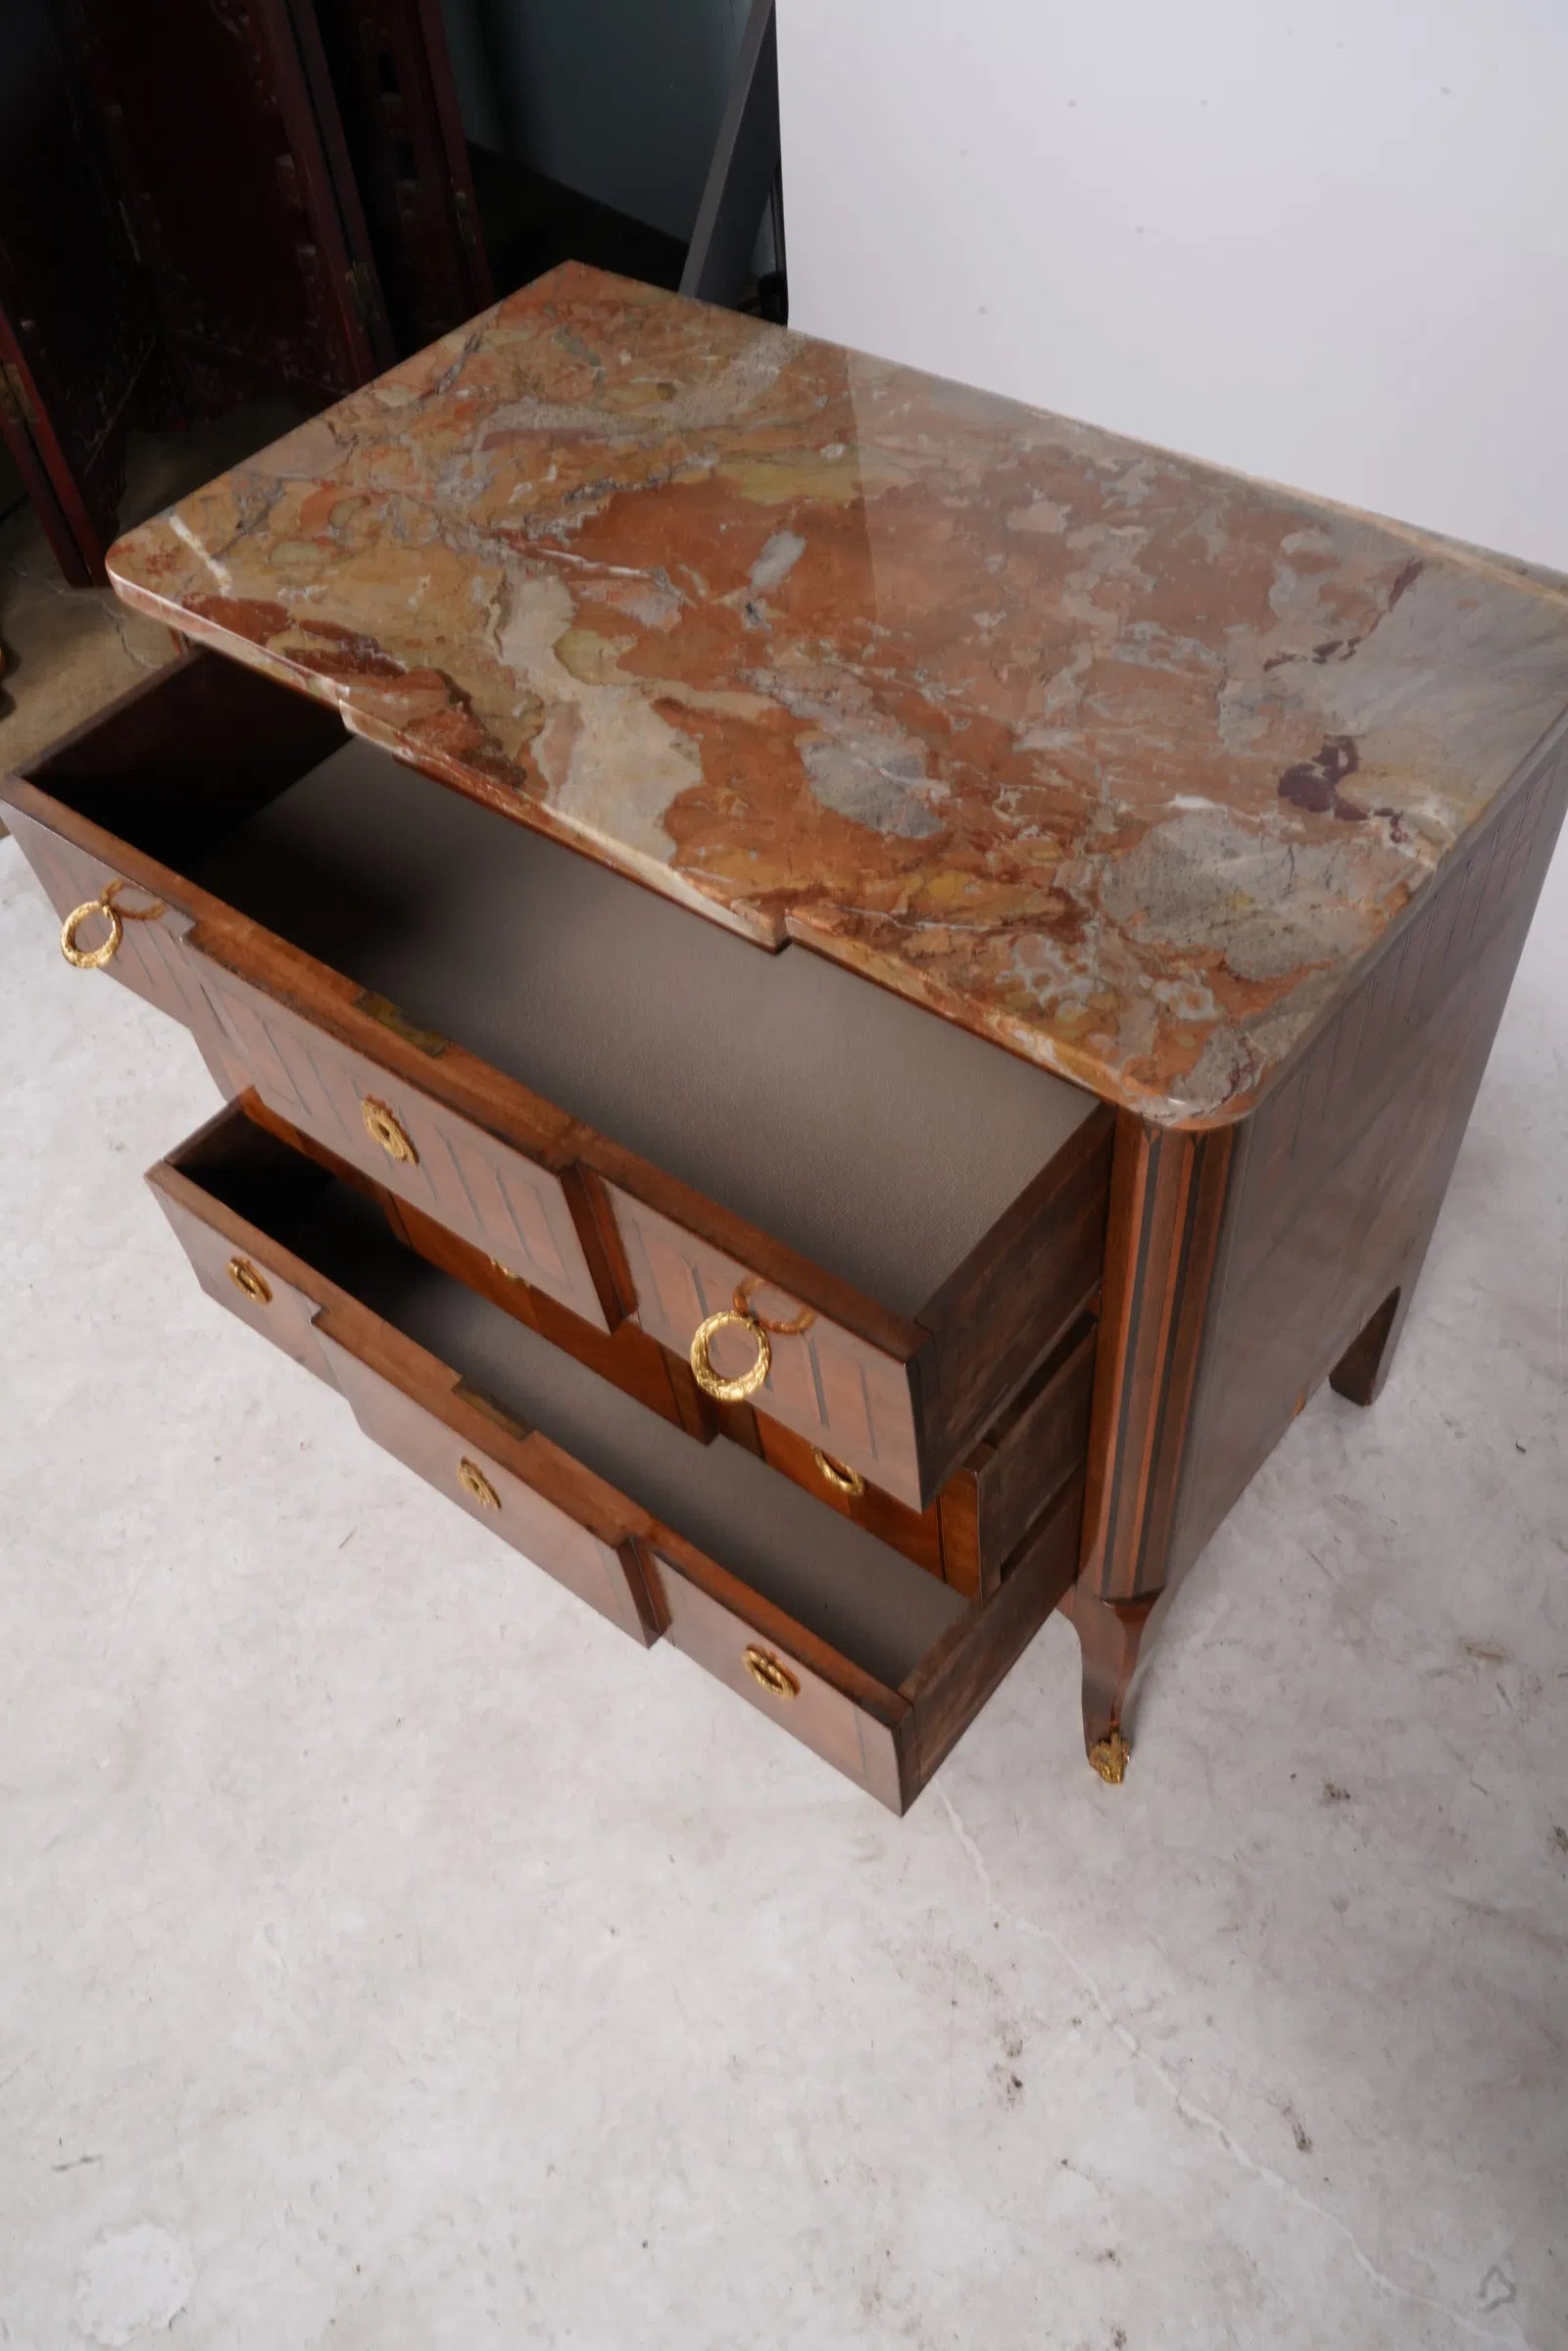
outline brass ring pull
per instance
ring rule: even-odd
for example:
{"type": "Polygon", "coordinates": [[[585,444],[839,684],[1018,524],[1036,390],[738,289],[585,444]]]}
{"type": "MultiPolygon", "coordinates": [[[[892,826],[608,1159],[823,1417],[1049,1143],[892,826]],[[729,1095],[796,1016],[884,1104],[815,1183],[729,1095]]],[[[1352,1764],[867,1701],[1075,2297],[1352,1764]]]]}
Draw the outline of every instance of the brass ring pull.
{"type": "Polygon", "coordinates": [[[816,1319],[815,1310],[804,1307],[792,1320],[782,1321],[764,1316],[751,1303],[752,1296],[762,1283],[762,1277],[753,1273],[737,1285],[732,1298],[732,1309],[735,1314],[750,1321],[773,1336],[800,1336],[808,1330],[816,1319]]]}
{"type": "Polygon", "coordinates": [[[491,1483],[476,1463],[465,1455],[460,1461],[457,1473],[459,1483],[481,1507],[499,1511],[501,1507],[500,1496],[491,1483]]]}
{"type": "Polygon", "coordinates": [[[226,1271],[234,1286],[252,1302],[262,1305],[270,1304],[271,1298],[270,1286],[254,1265],[246,1258],[235,1256],[228,1261],[226,1271]]]}
{"type": "Polygon", "coordinates": [[[155,920],[166,910],[161,901],[145,908],[121,908],[116,903],[119,892],[132,886],[118,878],[108,882],[99,897],[73,909],[66,917],[60,933],[60,949],[65,959],[76,969],[100,969],[112,961],[122,941],[125,920],[155,920]],[[77,936],[82,925],[92,916],[101,916],[108,925],[107,936],[99,946],[86,951],[77,945],[77,936]]]}
{"type": "Polygon", "coordinates": [[[397,1163],[417,1164],[417,1151],[395,1114],[385,1102],[375,1098],[368,1097],[362,1101],[362,1119],[368,1135],[397,1163]]]}
{"type": "Polygon", "coordinates": [[[762,1648],[753,1645],[744,1650],[743,1662],[748,1673],[756,1683],[772,1696],[786,1700],[792,1699],[800,1694],[800,1683],[778,1658],[762,1648]]]}
{"type": "Polygon", "coordinates": [[[742,1401],[757,1392],[765,1383],[771,1364],[771,1345],[765,1328],[754,1317],[743,1311],[723,1310],[702,1321],[691,1342],[689,1355],[691,1367],[700,1387],[712,1397],[725,1402],[742,1401]],[[731,1327],[748,1331],[758,1348],[755,1362],[738,1377],[726,1378],[714,1370],[710,1357],[710,1344],[720,1330],[731,1327]]]}
{"type": "Polygon", "coordinates": [[[865,1494],[865,1480],[857,1470],[834,1459],[819,1448],[812,1446],[811,1451],[814,1464],[825,1481],[837,1491],[850,1498],[858,1498],[865,1494]]]}

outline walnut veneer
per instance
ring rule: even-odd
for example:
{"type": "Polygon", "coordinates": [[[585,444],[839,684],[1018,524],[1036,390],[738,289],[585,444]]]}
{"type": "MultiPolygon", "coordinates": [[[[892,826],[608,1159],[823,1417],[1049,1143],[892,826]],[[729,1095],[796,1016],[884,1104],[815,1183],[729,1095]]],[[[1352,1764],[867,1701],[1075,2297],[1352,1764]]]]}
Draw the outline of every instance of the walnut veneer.
{"type": "Polygon", "coordinates": [[[907,1804],[1056,1604],[1081,1637],[1086,1745],[1104,1779],[1124,1771],[1128,1693],[1146,1626],[1318,1381],[1368,1404],[1389,1368],[1568,798],[1568,594],[1543,573],[572,269],[552,274],[124,542],[110,561],[122,594],[205,642],[7,784],[9,820],[66,925],[65,946],[188,1025],[230,1106],[150,1177],[205,1288],[338,1392],[368,1434],[639,1641],[679,1648],[890,1805],[907,1804]]]}

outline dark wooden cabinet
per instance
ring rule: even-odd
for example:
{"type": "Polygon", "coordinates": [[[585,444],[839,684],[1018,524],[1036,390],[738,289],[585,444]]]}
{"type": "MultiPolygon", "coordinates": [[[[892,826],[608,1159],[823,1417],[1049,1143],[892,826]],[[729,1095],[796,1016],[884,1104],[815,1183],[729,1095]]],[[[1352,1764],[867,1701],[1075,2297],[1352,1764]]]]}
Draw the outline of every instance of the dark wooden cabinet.
{"type": "Polygon", "coordinates": [[[118,546],[110,568],[129,603],[207,641],[6,784],[9,819],[62,920],[62,951],[187,1025],[229,1105],[150,1178],[206,1291],[342,1396],[369,1436],[418,1475],[646,1647],[681,1653],[886,1804],[907,1805],[1056,1606],[1080,1636],[1085,1745],[1107,1783],[1125,1772],[1129,1691],[1150,1622],[1318,1382],[1370,1404],[1389,1369],[1568,799],[1568,595],[1512,565],[591,272],[568,269],[502,304],[464,343],[429,355],[118,546]]]}
{"type": "Polygon", "coordinates": [[[110,0],[70,0],[72,28],[175,370],[196,409],[221,406],[240,392],[286,391],[313,410],[373,375],[394,357],[359,197],[333,117],[320,112],[310,67],[318,39],[313,17],[281,0],[162,0],[154,11],[127,9],[110,0]]]}
{"type": "Polygon", "coordinates": [[[151,9],[110,0],[15,0],[0,27],[0,429],[67,578],[79,585],[104,580],[104,552],[117,533],[128,429],[219,413],[250,397],[281,393],[314,412],[468,318],[492,298],[467,154],[435,0],[162,0],[151,9]]]}
{"type": "MultiPolygon", "coordinates": [[[[6,786],[8,819],[81,955],[102,954],[115,978],[188,1027],[234,1106],[152,1174],[161,1201],[208,1293],[345,1396],[367,1433],[644,1643],[664,1637],[873,1792],[901,1809],[925,1778],[926,1665],[950,1638],[889,1669],[878,1645],[925,1583],[973,1612],[966,1641],[1001,1671],[1008,1642],[1061,1597],[1084,1640],[1086,1733],[1111,1777],[1120,1769],[1122,1711],[1146,1621],[1320,1378],[1368,1402],[1387,1368],[1561,813],[1568,768],[1558,745],[1544,753],[1254,1117],[1208,1132],[1161,1130],[1098,1108],[1069,1125],[1056,1162],[981,1241],[980,1263],[1001,1262],[1022,1229],[1048,1347],[924,1496],[901,1475],[918,1456],[921,1389],[907,1374],[939,1333],[913,1322],[906,1339],[877,1305],[736,1218],[272,932],[191,876],[224,871],[233,831],[344,751],[333,715],[213,655],[193,654],[134,690],[6,786]],[[884,1596],[863,1643],[879,1673],[744,1581],[681,1529],[681,1506],[647,1509],[465,1378],[466,1363],[508,1360],[508,1328],[537,1387],[576,1381],[604,1394],[603,1417],[664,1427],[677,1489],[722,1458],[764,1517],[773,1477],[794,1489],[788,1538],[884,1596]],[[305,1202],[335,1190],[368,1206],[407,1289],[443,1285],[467,1315],[445,1361],[311,1257],[305,1202]],[[745,1300],[780,1323],[810,1315],[807,1332],[777,1334],[768,1378],[745,1402],[708,1396],[688,1368],[694,1325],[761,1266],[780,1282],[745,1300]],[[1086,1470],[1085,1569],[1067,1592],[1086,1470]]],[[[995,1332],[971,1313],[951,1344],[993,1349],[995,1332]]],[[[969,1717],[953,1698],[947,1744],[969,1717]]]]}

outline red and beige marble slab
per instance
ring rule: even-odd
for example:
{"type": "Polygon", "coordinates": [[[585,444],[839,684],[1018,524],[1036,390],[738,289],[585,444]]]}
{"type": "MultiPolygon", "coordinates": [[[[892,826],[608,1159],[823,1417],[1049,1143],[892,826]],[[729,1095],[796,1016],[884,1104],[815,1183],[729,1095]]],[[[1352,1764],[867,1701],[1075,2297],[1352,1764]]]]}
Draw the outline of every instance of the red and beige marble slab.
{"type": "Polygon", "coordinates": [[[568,264],[121,540],[109,567],[127,604],[337,706],[351,731],[773,948],[799,939],[1016,1053],[1155,1119],[1201,1125],[1242,1114],[1568,707],[1568,592],[1551,576],[878,360],[568,264]]]}

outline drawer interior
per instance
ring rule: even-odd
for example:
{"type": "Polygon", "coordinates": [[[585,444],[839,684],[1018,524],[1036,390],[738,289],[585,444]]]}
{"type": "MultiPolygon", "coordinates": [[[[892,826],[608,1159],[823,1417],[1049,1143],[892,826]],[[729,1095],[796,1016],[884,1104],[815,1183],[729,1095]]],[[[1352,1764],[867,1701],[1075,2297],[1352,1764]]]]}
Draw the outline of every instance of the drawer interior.
{"type": "Polygon", "coordinates": [[[116,744],[84,737],[33,770],[44,789],[332,968],[845,1280],[897,1314],[912,1318],[1097,1106],[1092,1097],[796,945],[772,955],[574,852],[415,772],[371,745],[346,739],[331,714],[248,672],[211,681],[200,663],[180,674],[168,693],[243,696],[233,737],[214,756],[215,715],[203,711],[207,758],[178,748],[180,710],[169,711],[170,743],[140,742],[120,773],[107,772],[116,744]],[[270,723],[291,746],[284,756],[262,756],[270,723]]]}
{"type": "Polygon", "coordinates": [[[967,1609],[959,1595],[734,1445],[691,1439],[399,1242],[370,1199],[237,1117],[179,1158],[182,1174],[457,1371],[468,1389],[549,1438],[881,1682],[897,1689],[967,1609]]]}

